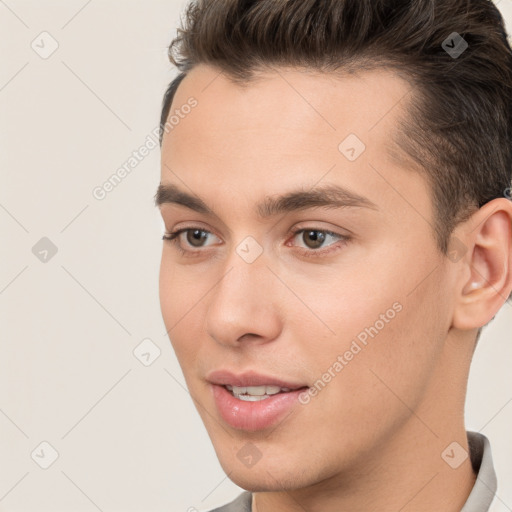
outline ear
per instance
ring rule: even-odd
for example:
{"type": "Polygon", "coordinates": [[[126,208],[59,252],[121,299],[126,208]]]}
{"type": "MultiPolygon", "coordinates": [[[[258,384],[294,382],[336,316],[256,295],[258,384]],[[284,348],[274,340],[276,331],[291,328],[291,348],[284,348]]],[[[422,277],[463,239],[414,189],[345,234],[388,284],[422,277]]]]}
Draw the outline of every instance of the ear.
{"type": "Polygon", "coordinates": [[[488,202],[467,220],[452,241],[460,252],[461,243],[464,247],[464,256],[459,262],[461,266],[456,289],[457,294],[452,323],[453,327],[464,330],[469,330],[482,327],[492,319],[507,300],[512,290],[512,202],[504,198],[499,198],[488,202]]]}

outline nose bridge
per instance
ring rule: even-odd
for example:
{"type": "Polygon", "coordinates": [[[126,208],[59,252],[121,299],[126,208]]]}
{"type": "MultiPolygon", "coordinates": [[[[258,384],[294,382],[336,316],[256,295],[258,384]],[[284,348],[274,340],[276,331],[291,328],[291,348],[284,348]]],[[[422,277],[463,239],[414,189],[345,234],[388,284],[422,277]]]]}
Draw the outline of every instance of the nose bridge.
{"type": "Polygon", "coordinates": [[[233,248],[225,262],[226,271],[223,279],[219,282],[216,295],[222,300],[231,298],[235,300],[242,298],[246,298],[245,304],[249,305],[255,301],[258,303],[261,285],[268,280],[268,274],[272,275],[267,267],[267,259],[262,245],[252,236],[247,236],[233,248]]]}
{"type": "Polygon", "coordinates": [[[271,282],[276,279],[267,267],[263,249],[253,237],[246,237],[231,253],[225,264],[225,271],[212,291],[206,317],[206,327],[210,335],[218,342],[228,344],[236,344],[240,338],[247,334],[257,335],[259,339],[269,340],[277,336],[280,330],[279,309],[277,305],[277,295],[272,292],[275,285],[271,282]]]}

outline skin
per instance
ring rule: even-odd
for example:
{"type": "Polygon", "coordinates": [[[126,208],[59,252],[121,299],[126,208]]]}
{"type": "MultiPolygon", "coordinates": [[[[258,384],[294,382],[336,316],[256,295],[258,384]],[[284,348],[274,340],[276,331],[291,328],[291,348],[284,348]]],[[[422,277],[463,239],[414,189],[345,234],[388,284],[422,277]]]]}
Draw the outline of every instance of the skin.
{"type": "Polygon", "coordinates": [[[179,87],[171,111],[194,97],[199,105],[163,138],[161,184],[173,184],[201,198],[216,214],[215,218],[172,203],[159,207],[168,233],[187,226],[211,232],[203,248],[191,246],[184,233],[179,239],[182,249],[200,251],[198,256],[185,256],[169,241],[164,241],[160,277],[160,300],[164,321],[187,384],[224,470],[237,485],[254,492],[253,511],[432,511],[460,511],[475,481],[469,458],[454,470],[442,459],[441,454],[454,440],[468,450],[463,417],[466,382],[478,328],[492,319],[512,289],[511,202],[499,198],[486,205],[454,231],[466,250],[454,263],[439,252],[432,230],[434,215],[430,189],[421,174],[390,148],[391,135],[406,111],[408,84],[390,71],[380,70],[338,77],[290,69],[268,70],[243,88],[212,67],[201,65],[192,70],[179,87]],[[216,408],[206,376],[213,369],[253,370],[313,386],[357,335],[398,302],[403,308],[307,405],[298,404],[280,424],[256,433],[235,429],[225,423],[216,408]],[[339,184],[372,201],[377,207],[317,208],[283,214],[264,220],[257,217],[254,206],[268,196],[285,193],[300,186],[307,190],[327,184],[339,184]],[[291,235],[293,228],[324,229],[350,237],[346,242],[329,236],[321,247],[332,251],[317,256],[313,243],[305,234],[291,235]],[[349,133],[357,134],[367,149],[352,163],[337,148],[349,133]],[[236,246],[248,235],[257,240],[264,252],[251,264],[237,255],[236,246]],[[246,467],[236,455],[250,441],[263,455],[253,467],[246,467]]]}

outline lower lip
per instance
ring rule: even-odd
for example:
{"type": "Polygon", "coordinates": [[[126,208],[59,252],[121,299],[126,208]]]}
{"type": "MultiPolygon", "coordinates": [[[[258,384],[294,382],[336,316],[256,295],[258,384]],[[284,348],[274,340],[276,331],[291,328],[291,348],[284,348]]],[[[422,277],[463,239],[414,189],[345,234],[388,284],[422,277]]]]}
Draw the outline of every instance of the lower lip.
{"type": "Polygon", "coordinates": [[[271,426],[278,422],[292,407],[298,403],[298,398],[301,393],[305,391],[305,387],[294,391],[279,393],[263,400],[255,401],[245,401],[235,398],[224,386],[211,384],[214,399],[221,416],[227,424],[234,428],[243,430],[252,431],[262,430],[271,426]]]}

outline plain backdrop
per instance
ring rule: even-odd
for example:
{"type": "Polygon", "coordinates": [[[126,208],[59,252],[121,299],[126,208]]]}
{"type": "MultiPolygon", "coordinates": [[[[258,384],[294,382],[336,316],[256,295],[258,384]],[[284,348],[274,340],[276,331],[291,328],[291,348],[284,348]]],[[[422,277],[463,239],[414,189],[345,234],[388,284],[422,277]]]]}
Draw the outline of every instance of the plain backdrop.
{"type": "MultiPolygon", "coordinates": [[[[64,1],[0,0],[0,127],[1,133],[0,242],[0,511],[205,511],[233,499],[241,490],[224,475],[201,421],[183,384],[183,377],[166,336],[158,299],[158,279],[162,226],[152,199],[159,181],[159,148],[155,148],[101,200],[92,194],[141,147],[158,124],[163,91],[176,72],[166,58],[167,47],[176,32],[184,2],[173,0],[68,0],[64,1]]],[[[491,440],[500,486],[498,494],[512,511],[512,306],[508,303],[485,331],[475,354],[469,385],[466,416],[468,429],[482,432],[491,440]]],[[[512,27],[512,1],[500,0],[499,7],[512,27]]]]}

